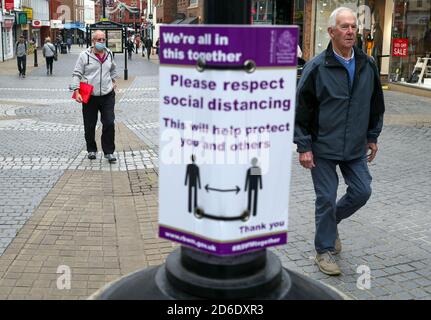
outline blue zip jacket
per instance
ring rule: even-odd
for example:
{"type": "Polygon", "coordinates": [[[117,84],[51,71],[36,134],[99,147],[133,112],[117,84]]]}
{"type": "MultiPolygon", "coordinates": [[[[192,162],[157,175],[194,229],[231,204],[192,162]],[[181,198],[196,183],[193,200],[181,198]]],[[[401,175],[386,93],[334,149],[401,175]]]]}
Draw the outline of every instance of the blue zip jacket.
{"type": "Polygon", "coordinates": [[[347,161],[359,158],[365,155],[367,151],[367,143],[372,142],[376,143],[383,126],[383,115],[385,110],[384,101],[379,74],[373,58],[367,56],[362,51],[355,47],[355,73],[353,82],[351,86],[347,69],[335,58],[331,43],[325,51],[306,63],[300,80],[298,84],[295,123],[294,142],[297,146],[297,151],[301,153],[312,150],[314,156],[327,159],[347,161]]]}

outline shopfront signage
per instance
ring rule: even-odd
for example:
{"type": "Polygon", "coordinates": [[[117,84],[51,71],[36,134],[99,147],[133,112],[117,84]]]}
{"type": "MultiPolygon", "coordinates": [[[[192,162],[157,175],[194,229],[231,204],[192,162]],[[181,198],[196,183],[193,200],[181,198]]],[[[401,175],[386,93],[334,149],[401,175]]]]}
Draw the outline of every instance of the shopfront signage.
{"type": "Polygon", "coordinates": [[[17,23],[22,25],[26,25],[27,23],[27,14],[24,12],[18,12],[17,15],[17,23]]]}
{"type": "Polygon", "coordinates": [[[290,26],[161,26],[160,47],[160,85],[159,236],[216,255],[233,255],[284,244],[287,240],[289,190],[293,139],[296,79],[298,28],[290,26]]]}
{"type": "Polygon", "coordinates": [[[32,27],[35,28],[40,28],[42,27],[42,23],[41,20],[33,20],[32,23],[32,27]]]}
{"type": "Polygon", "coordinates": [[[64,26],[63,25],[61,20],[51,20],[51,29],[63,29],[64,26]]]}
{"type": "Polygon", "coordinates": [[[13,10],[14,8],[14,0],[5,0],[5,9],[8,10],[13,10]]]}
{"type": "Polygon", "coordinates": [[[32,20],[33,18],[33,9],[31,8],[23,7],[22,10],[26,13],[27,17],[28,20],[32,20]]]}
{"type": "Polygon", "coordinates": [[[14,20],[12,19],[5,19],[4,22],[4,27],[7,29],[9,29],[13,27],[14,20]]]}
{"type": "Polygon", "coordinates": [[[392,43],[392,56],[401,57],[407,57],[408,55],[408,38],[393,38],[392,43]]]}

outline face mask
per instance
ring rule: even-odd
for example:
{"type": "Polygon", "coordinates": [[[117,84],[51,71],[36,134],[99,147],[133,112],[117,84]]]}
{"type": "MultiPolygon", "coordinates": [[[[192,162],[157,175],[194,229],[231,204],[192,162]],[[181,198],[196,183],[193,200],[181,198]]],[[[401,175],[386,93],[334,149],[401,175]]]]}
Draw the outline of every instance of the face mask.
{"type": "Polygon", "coordinates": [[[105,43],[96,42],[95,46],[96,50],[101,51],[105,49],[106,47],[105,43]]]}

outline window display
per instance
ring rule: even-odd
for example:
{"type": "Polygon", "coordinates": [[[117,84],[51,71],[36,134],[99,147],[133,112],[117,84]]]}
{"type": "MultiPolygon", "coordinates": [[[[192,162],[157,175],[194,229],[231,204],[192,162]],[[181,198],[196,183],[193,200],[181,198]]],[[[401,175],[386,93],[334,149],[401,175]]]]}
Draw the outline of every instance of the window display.
{"type": "Polygon", "coordinates": [[[431,13],[431,0],[394,0],[394,11],[392,29],[392,45],[390,69],[390,81],[405,83],[431,88],[431,23],[430,19],[431,13]]]}
{"type": "Polygon", "coordinates": [[[320,0],[316,1],[315,42],[315,56],[325,50],[330,40],[327,30],[329,17],[333,10],[341,6],[347,7],[357,12],[358,26],[357,40],[356,45],[369,55],[374,57],[378,64],[380,70],[383,42],[384,16],[386,0],[381,0],[320,0]]]}

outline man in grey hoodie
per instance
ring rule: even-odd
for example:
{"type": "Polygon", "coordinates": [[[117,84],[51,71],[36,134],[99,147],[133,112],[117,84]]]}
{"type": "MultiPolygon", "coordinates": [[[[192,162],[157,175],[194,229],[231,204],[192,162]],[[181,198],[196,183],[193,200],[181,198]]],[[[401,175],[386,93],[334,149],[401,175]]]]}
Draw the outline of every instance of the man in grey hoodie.
{"type": "Polygon", "coordinates": [[[95,139],[95,132],[99,111],[101,114],[102,130],[101,143],[105,158],[111,163],[117,161],[114,155],[115,147],[115,113],[114,115],[116,80],[117,76],[116,65],[112,52],[106,46],[105,32],[98,30],[93,33],[92,40],[93,46],[84,51],[80,54],[75,66],[70,87],[76,94],[76,102],[82,103],[85,137],[88,154],[88,158],[92,160],[96,159],[97,151],[97,145],[95,139]],[[94,87],[90,98],[87,103],[83,103],[79,89],[81,81],[86,82],[94,87]]]}

